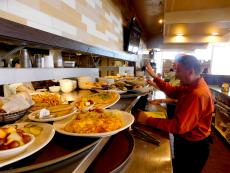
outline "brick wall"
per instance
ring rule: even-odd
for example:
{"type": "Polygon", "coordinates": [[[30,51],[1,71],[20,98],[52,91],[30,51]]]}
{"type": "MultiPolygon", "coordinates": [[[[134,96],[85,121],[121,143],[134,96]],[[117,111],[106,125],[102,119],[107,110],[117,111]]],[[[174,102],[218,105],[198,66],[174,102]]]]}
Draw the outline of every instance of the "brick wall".
{"type": "Polygon", "coordinates": [[[114,4],[112,0],[0,0],[0,17],[25,25],[45,31],[61,36],[62,36],[85,43],[96,46],[114,50],[123,51],[123,42],[122,19],[121,10],[114,4]]]}

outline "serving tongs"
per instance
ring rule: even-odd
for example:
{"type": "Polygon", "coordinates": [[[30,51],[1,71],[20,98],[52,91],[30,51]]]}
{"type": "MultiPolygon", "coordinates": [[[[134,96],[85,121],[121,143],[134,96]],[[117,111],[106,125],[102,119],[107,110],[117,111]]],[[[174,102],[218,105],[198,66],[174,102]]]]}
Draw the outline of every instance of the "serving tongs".
{"type": "Polygon", "coordinates": [[[147,142],[154,144],[159,146],[160,145],[160,141],[157,139],[153,137],[143,130],[138,127],[134,126],[131,128],[133,129],[132,134],[136,137],[147,142]]]}

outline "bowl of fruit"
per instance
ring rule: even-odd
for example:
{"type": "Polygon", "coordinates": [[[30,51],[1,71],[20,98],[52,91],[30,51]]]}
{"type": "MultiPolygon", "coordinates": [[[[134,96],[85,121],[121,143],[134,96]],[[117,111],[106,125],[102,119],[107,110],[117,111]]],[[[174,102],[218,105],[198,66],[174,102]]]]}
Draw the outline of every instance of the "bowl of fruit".
{"type": "Polygon", "coordinates": [[[26,133],[21,129],[18,129],[16,125],[8,125],[6,126],[0,127],[0,160],[4,159],[2,160],[8,159],[17,155],[25,150],[34,142],[35,138],[33,135],[26,133]]]}

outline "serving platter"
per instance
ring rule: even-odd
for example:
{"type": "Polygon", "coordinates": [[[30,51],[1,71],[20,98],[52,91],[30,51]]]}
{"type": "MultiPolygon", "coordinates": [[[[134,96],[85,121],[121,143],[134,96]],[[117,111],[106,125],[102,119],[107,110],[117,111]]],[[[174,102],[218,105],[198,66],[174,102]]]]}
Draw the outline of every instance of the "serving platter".
{"type": "Polygon", "coordinates": [[[92,91],[99,92],[115,92],[119,94],[122,94],[128,92],[124,90],[120,90],[116,89],[118,90],[114,89],[106,89],[108,90],[104,89],[91,89],[92,91]]]}
{"type": "Polygon", "coordinates": [[[55,122],[54,123],[53,125],[56,131],[62,134],[73,136],[90,137],[104,137],[113,135],[127,128],[133,124],[134,120],[134,119],[133,115],[127,112],[123,111],[114,110],[110,109],[112,110],[105,110],[108,112],[113,112],[117,111],[123,123],[123,125],[119,128],[115,130],[107,132],[97,133],[77,133],[69,132],[64,130],[64,127],[74,119],[77,117],[75,116],[55,122]]]}
{"type": "Polygon", "coordinates": [[[103,93],[115,93],[114,96],[110,102],[106,103],[97,103],[99,104],[96,103],[94,107],[96,108],[105,109],[110,107],[117,103],[120,99],[120,94],[117,93],[113,91],[114,92],[108,92],[110,91],[106,92],[103,93]]]}
{"type": "Polygon", "coordinates": [[[110,91],[103,91],[105,92],[91,94],[86,96],[81,97],[75,100],[72,104],[74,104],[79,101],[83,98],[87,100],[91,100],[95,103],[94,104],[93,108],[105,109],[110,107],[117,103],[120,99],[120,94],[116,93],[118,92],[110,91]]]}
{"type": "Polygon", "coordinates": [[[77,110],[75,109],[73,110],[68,114],[61,116],[56,117],[44,118],[38,118],[37,119],[36,114],[38,114],[40,110],[35,111],[29,114],[28,117],[30,120],[40,122],[44,122],[57,121],[67,118],[73,115],[77,110]]]}

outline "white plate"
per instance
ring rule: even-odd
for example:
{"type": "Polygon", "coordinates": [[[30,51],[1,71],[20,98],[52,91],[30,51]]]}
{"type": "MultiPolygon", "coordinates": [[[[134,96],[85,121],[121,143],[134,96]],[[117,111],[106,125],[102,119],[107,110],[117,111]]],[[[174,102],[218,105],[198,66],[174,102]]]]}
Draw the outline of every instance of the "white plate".
{"type": "Polygon", "coordinates": [[[35,141],[24,151],[16,156],[8,159],[2,160],[0,160],[0,168],[9,164],[13,163],[29,156],[33,154],[41,149],[48,144],[53,137],[55,133],[55,131],[52,125],[45,123],[36,123],[31,122],[27,123],[19,123],[15,124],[20,128],[22,128],[27,124],[34,124],[38,125],[43,128],[42,132],[41,133],[39,136],[35,137],[35,141]]]}
{"type": "MultiPolygon", "coordinates": [[[[120,94],[117,94],[117,98],[115,100],[114,99],[112,103],[104,104],[95,104],[95,108],[105,109],[110,107],[117,103],[120,99],[120,94]]],[[[108,90],[107,92],[109,92],[108,90]]],[[[114,92],[114,91],[113,90],[113,92],[114,92]]]]}
{"type": "MultiPolygon", "coordinates": [[[[103,103],[99,104],[95,103],[93,107],[94,108],[104,109],[108,108],[112,106],[118,102],[120,98],[120,94],[116,93],[117,92],[111,91],[116,94],[116,96],[112,102],[110,103],[103,103]]],[[[77,102],[83,97],[79,97],[81,98],[77,98],[79,99],[74,101],[77,102]]],[[[85,97],[89,98],[87,97],[91,95],[88,95],[86,96],[85,97]]],[[[103,91],[106,92],[110,92],[108,91],[103,91]]],[[[74,105],[74,102],[73,103],[74,105]]]]}
{"type": "Polygon", "coordinates": [[[63,129],[67,123],[68,123],[76,117],[74,116],[70,118],[65,119],[61,121],[54,122],[54,124],[53,125],[56,131],[63,134],[73,136],[90,137],[104,137],[113,135],[127,128],[133,124],[134,120],[134,119],[133,115],[127,112],[115,110],[110,109],[112,110],[106,110],[109,111],[117,111],[121,113],[121,117],[123,121],[124,125],[120,128],[116,130],[108,132],[98,133],[74,133],[68,132],[64,130],[63,129]]]}
{"type": "Polygon", "coordinates": [[[118,90],[106,90],[96,89],[96,91],[101,92],[108,92],[106,91],[111,92],[116,92],[120,94],[126,93],[128,91],[118,90]]]}
{"type": "Polygon", "coordinates": [[[37,118],[36,119],[35,114],[39,112],[40,110],[35,111],[29,114],[28,117],[30,120],[40,122],[45,122],[56,121],[64,119],[70,117],[68,116],[72,116],[76,111],[76,110],[75,108],[72,112],[63,116],[55,117],[47,118],[39,119],[41,118],[37,118]]]}

